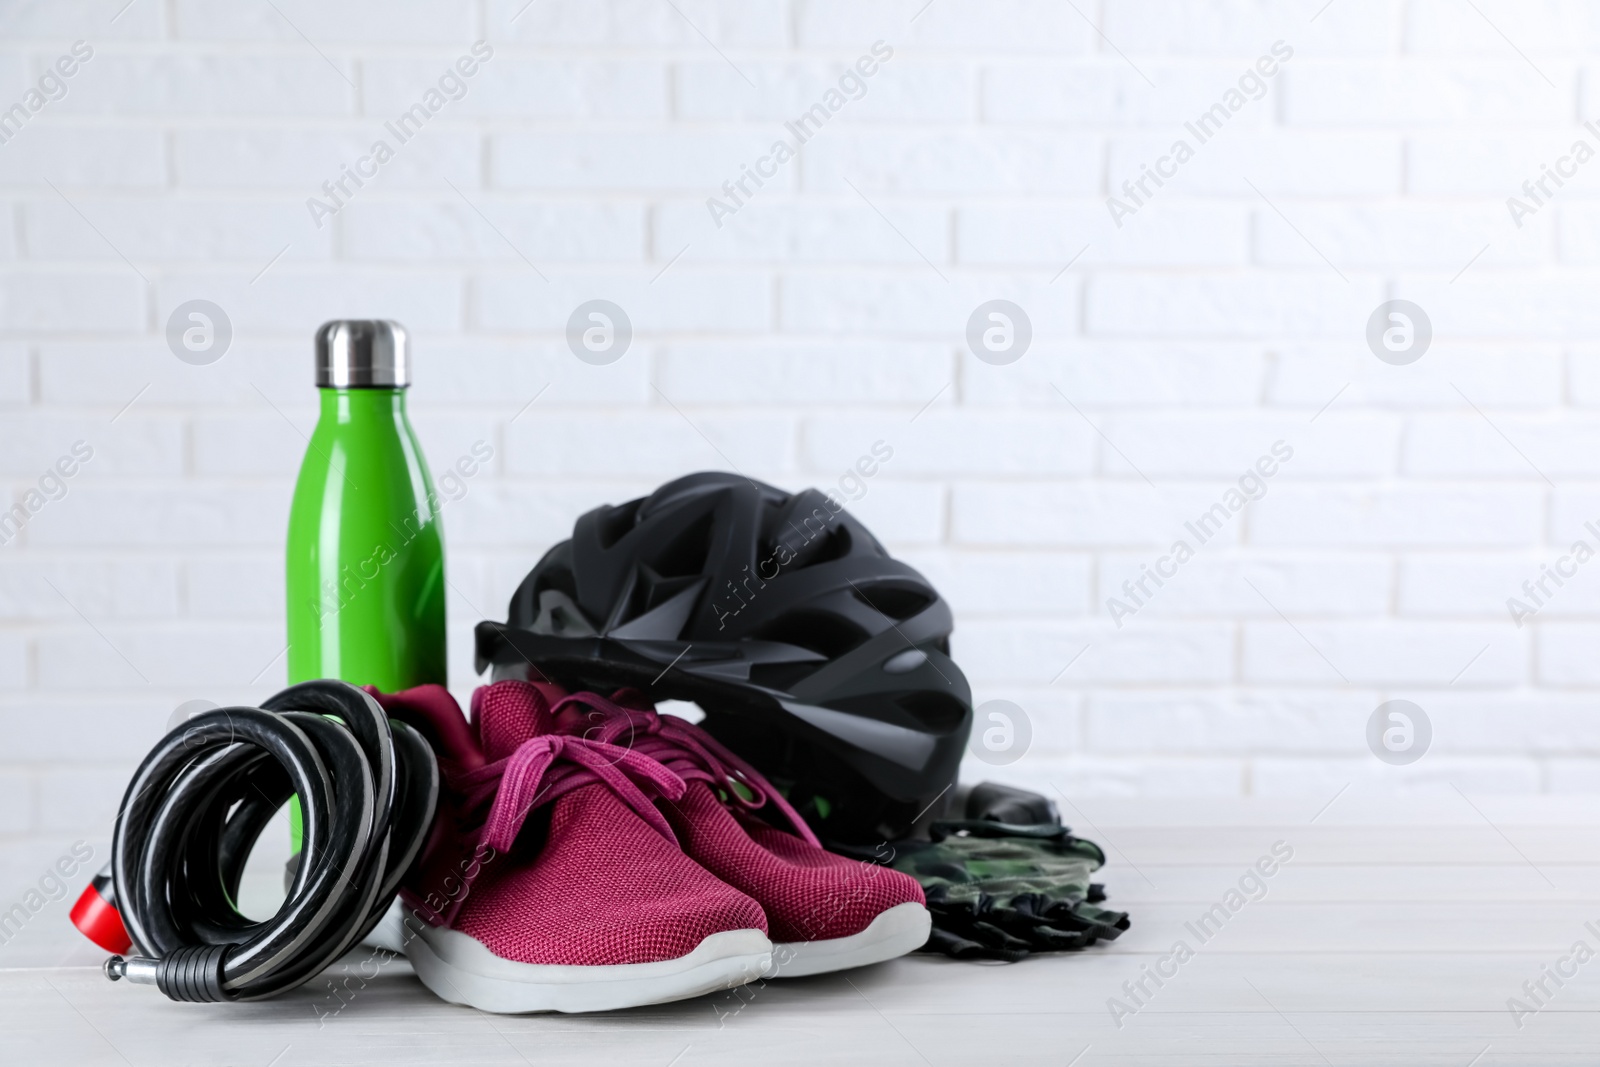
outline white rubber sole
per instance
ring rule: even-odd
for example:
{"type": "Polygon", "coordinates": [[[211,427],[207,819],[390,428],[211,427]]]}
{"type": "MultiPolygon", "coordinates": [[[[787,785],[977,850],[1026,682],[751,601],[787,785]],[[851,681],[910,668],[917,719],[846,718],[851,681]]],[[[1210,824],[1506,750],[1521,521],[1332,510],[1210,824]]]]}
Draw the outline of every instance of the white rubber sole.
{"type": "Polygon", "coordinates": [[[778,943],[773,946],[773,966],[765,977],[801,977],[864,966],[893,959],[916,950],[927,942],[931,928],[931,915],[922,904],[908,902],[889,909],[879,915],[861,932],[841,938],[809,942],[778,943]]]}
{"type": "Polygon", "coordinates": [[[424,926],[406,943],[406,953],[418,977],[433,992],[446,1001],[493,1013],[596,1012],[671,1002],[742,985],[761,977],[771,966],[772,946],[765,934],[755,929],[725,931],[710,935],[684,957],[648,963],[591,966],[522,964],[496,956],[478,941],[456,930],[424,926]]]}
{"type": "Polygon", "coordinates": [[[406,927],[406,912],[401,902],[397,897],[392,903],[381,920],[361,943],[363,947],[382,949],[398,955],[402,953],[409,936],[406,927]]]}

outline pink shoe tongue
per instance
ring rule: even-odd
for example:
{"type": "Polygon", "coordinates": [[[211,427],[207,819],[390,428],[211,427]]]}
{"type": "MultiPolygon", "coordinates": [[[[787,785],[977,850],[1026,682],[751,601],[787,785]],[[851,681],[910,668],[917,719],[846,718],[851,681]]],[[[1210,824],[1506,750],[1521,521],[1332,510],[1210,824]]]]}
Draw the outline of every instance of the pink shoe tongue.
{"type": "Polygon", "coordinates": [[[364,691],[374,697],[386,711],[421,729],[441,761],[447,761],[465,770],[474,770],[485,764],[481,748],[458,704],[444,687],[434,684],[426,684],[402,692],[387,694],[370,685],[363,687],[364,691]]]}
{"type": "Polygon", "coordinates": [[[491,762],[509,757],[523,742],[552,731],[551,705],[566,695],[565,691],[550,683],[533,683],[516,680],[506,680],[475,690],[472,700],[472,711],[485,757],[491,762]]]}

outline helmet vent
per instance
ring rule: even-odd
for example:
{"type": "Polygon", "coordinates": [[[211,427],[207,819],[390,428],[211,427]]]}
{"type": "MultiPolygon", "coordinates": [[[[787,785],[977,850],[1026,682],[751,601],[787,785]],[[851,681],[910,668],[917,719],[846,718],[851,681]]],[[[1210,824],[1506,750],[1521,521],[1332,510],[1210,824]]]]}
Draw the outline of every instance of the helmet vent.
{"type": "Polygon", "coordinates": [[[530,626],[536,633],[560,636],[587,637],[596,635],[594,628],[571,597],[558,589],[549,589],[541,592],[538,599],[538,614],[530,626]]]}
{"type": "Polygon", "coordinates": [[[788,691],[797,683],[814,672],[818,668],[815,662],[791,663],[769,663],[753,665],[750,670],[750,680],[754,685],[781,691],[788,691]]]}
{"type": "Polygon", "coordinates": [[[865,605],[895,620],[903,620],[916,616],[933,603],[935,597],[922,590],[884,584],[872,585],[864,589],[852,582],[852,594],[865,605]]]}
{"type": "Polygon", "coordinates": [[[830,659],[840,656],[866,641],[869,635],[856,624],[831,613],[803,610],[790,612],[756,630],[750,637],[794,646],[818,653],[830,659]]]}
{"type": "Polygon", "coordinates": [[[795,549],[795,558],[786,569],[797,570],[844,558],[850,554],[852,547],[852,540],[848,529],[842,526],[836,526],[820,537],[814,536],[795,549]]]}

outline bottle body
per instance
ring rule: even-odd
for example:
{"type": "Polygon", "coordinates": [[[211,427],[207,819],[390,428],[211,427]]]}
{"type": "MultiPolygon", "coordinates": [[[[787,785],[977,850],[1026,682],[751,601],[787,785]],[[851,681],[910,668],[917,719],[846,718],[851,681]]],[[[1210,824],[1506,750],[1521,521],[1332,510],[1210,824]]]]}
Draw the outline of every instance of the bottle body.
{"type": "Polygon", "coordinates": [[[443,546],[437,499],[419,444],[405,414],[405,388],[322,388],[320,419],[308,445],[294,493],[288,535],[287,567],[288,675],[290,683],[326,677],[393,691],[427,683],[446,684],[446,657],[443,546]]]}

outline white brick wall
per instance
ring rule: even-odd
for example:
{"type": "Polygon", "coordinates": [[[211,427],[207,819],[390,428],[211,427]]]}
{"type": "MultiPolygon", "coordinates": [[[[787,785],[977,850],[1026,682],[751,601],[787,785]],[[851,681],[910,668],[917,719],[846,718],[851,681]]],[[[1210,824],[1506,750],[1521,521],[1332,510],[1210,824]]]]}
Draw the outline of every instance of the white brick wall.
{"type": "Polygon", "coordinates": [[[291,483],[315,413],[310,336],[326,317],[394,316],[416,334],[415,422],[438,469],[484,439],[497,456],[447,511],[453,687],[472,688],[470,633],[579,513],[688,471],[729,465],[785,485],[830,484],[877,438],[896,450],[854,510],[943,589],[959,614],[955,648],[981,699],[1015,699],[1033,720],[1032,750],[998,775],[1074,793],[1326,793],[1340,788],[1571,792],[1600,790],[1600,562],[1587,565],[1519,629],[1505,607],[1600,516],[1600,162],[1587,163],[1518,228],[1505,205],[1600,118],[1600,8],[1568,0],[1160,0],[452,0],[234,5],[202,0],[0,0],[0,112],[81,39],[95,54],[0,152],[0,492],[13,500],[79,438],[96,456],[0,555],[0,836],[97,828],[133,764],[182,700],[259,701],[283,682],[281,552],[291,483]],[[495,54],[338,214],[318,226],[305,206],[480,38],[495,54]],[[1255,501],[1119,627],[1106,607],[1280,439],[1296,450],[1255,501]],[[705,206],[880,39],[895,52],[827,125],[719,228],[705,206]],[[1294,57],[1136,213],[1116,224],[1106,206],[1280,40],[1294,57]],[[1435,751],[1409,769],[1380,765],[1365,750],[1366,717],[1394,697],[1417,701],[1433,718],[1435,751]],[[594,296],[617,300],[633,318],[634,347],[614,366],[581,364],[564,345],[567,315],[594,296]],[[1420,363],[1391,367],[1366,349],[1365,324],[1380,300],[1402,296],[1427,308],[1436,340],[1420,363]],[[190,297],[222,304],[236,333],[222,362],[193,368],[166,350],[165,318],[190,297]],[[994,297],[1024,306],[1035,336],[1019,363],[993,367],[966,351],[967,316],[994,297]]]}

